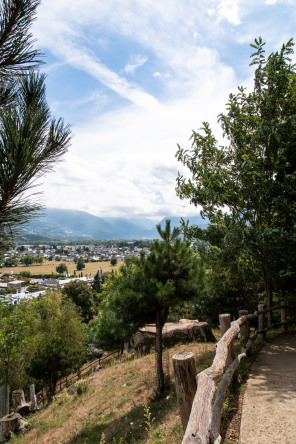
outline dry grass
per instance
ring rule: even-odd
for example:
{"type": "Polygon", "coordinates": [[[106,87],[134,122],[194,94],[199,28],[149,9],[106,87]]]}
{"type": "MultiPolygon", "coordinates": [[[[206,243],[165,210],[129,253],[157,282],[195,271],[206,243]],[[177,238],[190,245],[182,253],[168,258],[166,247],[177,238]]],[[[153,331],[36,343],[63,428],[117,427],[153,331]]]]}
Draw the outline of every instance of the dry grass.
{"type": "MultiPolygon", "coordinates": [[[[61,261],[47,261],[41,265],[23,266],[1,268],[1,273],[16,274],[22,271],[30,271],[32,275],[45,274],[49,274],[56,273],[56,267],[63,262],[61,261]]],[[[84,276],[86,275],[95,275],[97,271],[101,268],[103,273],[117,270],[124,262],[119,260],[116,266],[112,266],[109,261],[107,262],[93,262],[85,263],[85,267],[82,271],[84,276]]],[[[76,264],[73,262],[68,262],[66,263],[69,273],[73,274],[76,269],[76,264]]],[[[76,271],[77,274],[81,272],[76,271]]]]}
{"type": "Polygon", "coordinates": [[[197,358],[198,372],[211,365],[215,350],[215,344],[206,344],[195,343],[173,347],[164,353],[164,369],[170,381],[170,386],[165,397],[161,399],[155,399],[155,388],[154,353],[138,359],[129,359],[125,356],[120,360],[114,360],[110,366],[93,374],[86,380],[87,390],[79,396],[74,386],[62,392],[51,405],[30,416],[29,421],[31,430],[24,434],[13,438],[11,442],[21,444],[49,444],[67,444],[118,443],[131,444],[150,443],[159,444],[163,443],[178,444],[182,441],[183,432],[179,416],[173,380],[172,358],[173,354],[183,351],[192,351],[197,358]],[[105,441],[101,438],[105,434],[105,441]]]}

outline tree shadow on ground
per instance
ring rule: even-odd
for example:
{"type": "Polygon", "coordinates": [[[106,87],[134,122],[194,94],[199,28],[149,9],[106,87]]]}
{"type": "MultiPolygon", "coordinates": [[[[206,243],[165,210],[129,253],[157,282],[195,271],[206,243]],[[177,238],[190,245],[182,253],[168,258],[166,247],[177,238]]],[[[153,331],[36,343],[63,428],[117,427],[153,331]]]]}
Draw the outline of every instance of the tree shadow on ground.
{"type": "Polygon", "coordinates": [[[137,405],[124,415],[110,421],[110,419],[116,414],[112,412],[105,416],[100,418],[99,416],[89,421],[82,429],[80,433],[67,440],[67,444],[99,444],[104,432],[105,438],[104,444],[114,443],[129,444],[139,444],[148,438],[148,432],[149,424],[155,427],[164,421],[165,416],[176,409],[176,396],[175,392],[171,392],[166,397],[150,399],[146,405],[137,405]],[[148,422],[147,413],[150,413],[150,420],[148,422]]]}

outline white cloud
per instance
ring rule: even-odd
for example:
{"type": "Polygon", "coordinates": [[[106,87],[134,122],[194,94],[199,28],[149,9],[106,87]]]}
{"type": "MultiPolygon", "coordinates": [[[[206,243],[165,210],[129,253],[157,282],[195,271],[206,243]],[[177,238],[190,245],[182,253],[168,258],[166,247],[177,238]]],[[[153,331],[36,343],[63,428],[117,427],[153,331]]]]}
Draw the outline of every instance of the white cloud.
{"type": "Polygon", "coordinates": [[[133,74],[135,71],[137,69],[144,65],[147,62],[148,58],[140,55],[136,55],[138,56],[132,56],[131,59],[130,63],[127,64],[124,68],[124,70],[126,73],[133,74]]]}
{"type": "Polygon", "coordinates": [[[226,20],[230,22],[230,23],[234,25],[238,25],[242,22],[240,16],[241,12],[239,6],[239,0],[219,0],[217,3],[218,23],[222,20],[226,20]]]}
{"type": "MultiPolygon", "coordinates": [[[[242,49],[265,29],[276,39],[282,38],[282,27],[277,24],[279,32],[275,32],[269,21],[255,14],[258,1],[220,0],[201,1],[197,4],[196,0],[161,0],[157,2],[146,0],[139,2],[128,0],[99,2],[95,0],[43,0],[38,12],[38,19],[34,25],[34,34],[38,39],[38,44],[56,56],[59,62],[48,69],[59,69],[59,63],[68,65],[91,76],[98,81],[98,91],[103,85],[119,98],[118,105],[106,113],[93,115],[87,123],[76,122],[73,144],[65,158],[65,162],[57,166],[56,171],[46,177],[44,187],[46,205],[54,207],[82,209],[98,215],[102,214],[119,215],[131,214],[148,215],[156,217],[171,214],[185,216],[196,211],[192,206],[176,197],[175,189],[177,172],[181,167],[174,157],[178,143],[185,147],[190,147],[189,139],[192,129],[198,130],[204,120],[210,121],[216,135],[219,128],[216,121],[217,114],[223,110],[229,93],[235,91],[237,85],[249,82],[248,58],[246,62],[246,78],[240,78],[235,70],[235,56],[224,59],[223,47],[231,48],[233,44],[242,49]],[[250,11],[255,12],[249,19],[250,11]],[[131,73],[133,81],[128,80],[131,73]]],[[[75,106],[79,106],[79,101],[98,100],[95,92],[86,96],[85,100],[69,97],[75,106]]]]}

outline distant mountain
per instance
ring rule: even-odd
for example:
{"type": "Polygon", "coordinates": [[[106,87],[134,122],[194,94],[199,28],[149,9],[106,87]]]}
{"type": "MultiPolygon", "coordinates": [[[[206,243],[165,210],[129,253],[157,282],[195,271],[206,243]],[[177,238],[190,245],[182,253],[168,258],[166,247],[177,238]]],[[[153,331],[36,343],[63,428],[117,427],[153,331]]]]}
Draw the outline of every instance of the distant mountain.
{"type": "MultiPolygon", "coordinates": [[[[39,217],[34,219],[28,224],[23,227],[21,239],[26,240],[58,240],[65,241],[69,240],[114,239],[151,239],[159,237],[156,227],[156,223],[147,218],[99,217],[95,216],[83,211],[73,210],[66,210],[51,208],[47,208],[39,217]]],[[[199,216],[184,218],[184,220],[190,219],[188,223],[198,225],[203,228],[208,223],[199,216]]],[[[159,223],[164,227],[166,219],[170,219],[172,226],[180,226],[180,218],[176,217],[168,217],[162,219],[159,223]]]]}
{"type": "Polygon", "coordinates": [[[117,230],[128,237],[133,236],[137,233],[140,235],[146,231],[153,229],[156,224],[148,219],[142,218],[129,218],[129,219],[121,217],[105,217],[104,220],[113,226],[117,230]]]}
{"type": "Polygon", "coordinates": [[[92,215],[84,211],[70,210],[66,210],[51,208],[47,208],[40,217],[34,219],[23,228],[23,235],[28,234],[33,234],[43,236],[53,240],[64,240],[87,239],[103,239],[122,238],[121,233],[114,227],[103,219],[92,215]]]}

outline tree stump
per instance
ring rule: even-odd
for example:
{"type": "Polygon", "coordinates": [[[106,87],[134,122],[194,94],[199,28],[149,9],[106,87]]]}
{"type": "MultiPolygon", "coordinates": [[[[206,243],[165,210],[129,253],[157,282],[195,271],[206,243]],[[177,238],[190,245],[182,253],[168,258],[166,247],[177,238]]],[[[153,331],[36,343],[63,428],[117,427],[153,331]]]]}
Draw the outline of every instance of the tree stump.
{"type": "Polygon", "coordinates": [[[176,391],[178,404],[182,423],[182,425],[185,432],[187,425],[190,416],[192,404],[196,391],[196,372],[197,374],[194,355],[192,352],[184,352],[173,355],[173,361],[174,371],[176,386],[176,391]]]}
{"type": "Polygon", "coordinates": [[[0,442],[4,442],[6,439],[10,437],[10,433],[13,432],[18,432],[22,431],[27,427],[28,423],[22,418],[20,414],[16,413],[12,413],[0,419],[0,442]]]}
{"type": "Polygon", "coordinates": [[[23,390],[16,390],[12,392],[12,398],[13,406],[15,413],[19,413],[21,415],[25,415],[29,413],[30,413],[30,405],[27,403],[26,403],[23,390]]]}

